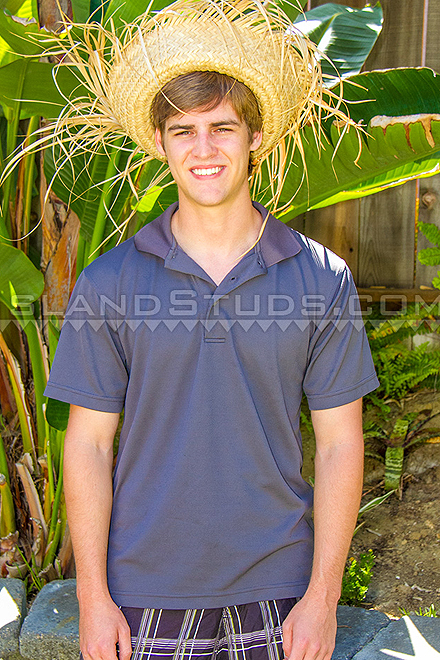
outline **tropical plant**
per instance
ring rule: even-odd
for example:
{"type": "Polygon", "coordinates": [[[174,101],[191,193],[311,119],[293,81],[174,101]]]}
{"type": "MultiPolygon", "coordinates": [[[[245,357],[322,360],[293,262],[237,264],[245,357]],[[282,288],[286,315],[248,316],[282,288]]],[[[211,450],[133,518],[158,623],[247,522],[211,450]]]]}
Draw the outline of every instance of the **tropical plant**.
{"type": "Polygon", "coordinates": [[[404,453],[406,449],[418,443],[424,442],[430,438],[439,436],[440,428],[426,428],[426,424],[439,415],[439,413],[432,414],[432,410],[426,409],[421,411],[407,414],[394,420],[391,432],[384,426],[375,422],[370,422],[364,430],[364,436],[367,441],[367,447],[373,439],[385,445],[385,452],[384,456],[367,448],[366,454],[385,462],[385,474],[384,487],[386,491],[400,490],[403,469],[404,453]]]}
{"type": "Polygon", "coordinates": [[[321,59],[321,64],[324,75],[333,77],[336,71],[339,76],[353,75],[359,73],[377,39],[382,27],[383,15],[380,3],[376,2],[375,6],[369,5],[359,9],[333,3],[326,3],[307,12],[303,15],[298,15],[294,22],[295,27],[317,44],[319,51],[324,55],[321,59]]]}

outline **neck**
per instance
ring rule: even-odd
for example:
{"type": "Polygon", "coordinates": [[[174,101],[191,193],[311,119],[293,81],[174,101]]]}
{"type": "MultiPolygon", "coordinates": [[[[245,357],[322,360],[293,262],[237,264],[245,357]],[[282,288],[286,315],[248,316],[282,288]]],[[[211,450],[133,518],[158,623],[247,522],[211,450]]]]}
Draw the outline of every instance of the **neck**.
{"type": "Polygon", "coordinates": [[[179,208],[173,216],[171,224],[172,231],[178,243],[186,253],[198,262],[202,258],[218,260],[227,263],[231,263],[245,253],[257,239],[263,220],[260,214],[253,206],[249,197],[240,204],[235,203],[228,208],[194,206],[185,199],[179,199],[179,208]]]}

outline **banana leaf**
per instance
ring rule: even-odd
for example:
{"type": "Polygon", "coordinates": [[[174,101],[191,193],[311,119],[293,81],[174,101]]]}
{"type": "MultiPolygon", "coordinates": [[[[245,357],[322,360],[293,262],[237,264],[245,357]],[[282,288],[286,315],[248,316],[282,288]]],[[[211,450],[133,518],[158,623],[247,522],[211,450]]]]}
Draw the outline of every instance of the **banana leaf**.
{"type": "MultiPolygon", "coordinates": [[[[332,122],[327,122],[323,129],[324,148],[320,151],[315,142],[311,126],[305,126],[302,130],[307,176],[304,175],[304,167],[299,153],[295,154],[287,175],[280,202],[285,204],[294,196],[293,200],[281,217],[286,221],[305,211],[347,199],[365,196],[382,189],[399,184],[416,177],[433,175],[439,171],[440,133],[440,78],[430,68],[376,71],[361,74],[348,78],[357,86],[345,82],[343,92],[352,118],[363,126],[366,132],[361,136],[361,152],[359,157],[359,141],[352,129],[341,140],[335,154],[335,149],[340,137],[339,132],[332,122]]],[[[263,171],[263,191],[257,198],[263,203],[268,202],[270,195],[264,188],[270,183],[267,173],[263,171]]]]}
{"type": "MultiPolygon", "coordinates": [[[[139,0],[125,0],[125,3],[118,0],[111,0],[104,2],[105,12],[103,21],[104,23],[111,17],[113,21],[116,29],[123,27],[124,22],[130,22],[136,19],[149,5],[153,12],[158,11],[171,4],[171,0],[153,0],[150,5],[139,0]]],[[[292,21],[296,19],[301,12],[297,7],[298,3],[287,0],[277,0],[277,2],[292,21]]],[[[299,0],[300,7],[304,7],[307,0],[299,0]]]]}
{"type": "Polygon", "coordinates": [[[120,0],[108,0],[110,1],[105,3],[106,9],[103,21],[105,24],[108,19],[112,18],[114,24],[116,29],[124,27],[125,22],[131,22],[133,21],[150,6],[151,11],[158,11],[171,4],[170,0],[153,0],[151,4],[143,2],[139,0],[125,0],[125,2],[121,2],[120,0]]]}
{"type": "Polygon", "coordinates": [[[50,34],[44,30],[40,30],[37,21],[33,18],[28,18],[24,19],[21,17],[9,15],[5,12],[0,10],[0,33],[3,39],[14,53],[18,55],[35,55],[42,52],[44,46],[29,37],[38,33],[41,36],[50,34]]]}
{"type": "Polygon", "coordinates": [[[296,4],[289,0],[276,0],[277,3],[289,18],[293,22],[304,14],[300,10],[297,5],[299,4],[303,10],[306,5],[308,0],[297,0],[296,4]]]}
{"type": "MultiPolygon", "coordinates": [[[[49,148],[45,153],[44,167],[45,175],[48,181],[52,181],[52,189],[59,198],[70,206],[80,219],[81,223],[81,234],[88,243],[92,240],[96,217],[99,209],[103,203],[103,189],[102,184],[105,180],[110,156],[102,151],[92,158],[81,156],[74,157],[55,175],[57,168],[54,163],[53,151],[49,148]]],[[[129,185],[126,181],[121,187],[120,183],[115,183],[106,202],[109,213],[105,227],[104,236],[108,236],[114,229],[113,219],[116,223],[132,193],[129,185]]],[[[120,149],[118,153],[119,159],[118,166],[120,170],[124,170],[129,154],[128,150],[120,149]]]]}
{"type": "Polygon", "coordinates": [[[0,0],[0,66],[7,64],[18,58],[21,53],[29,55],[32,54],[35,47],[30,44],[26,36],[26,32],[38,33],[38,25],[36,21],[38,17],[38,13],[36,0],[0,0]]]}
{"type": "Polygon", "coordinates": [[[26,255],[20,250],[12,246],[0,242],[0,262],[2,265],[0,271],[0,299],[12,312],[18,305],[25,306],[37,300],[42,294],[44,287],[44,278],[42,273],[37,269],[26,255]]]}
{"type": "Polygon", "coordinates": [[[20,99],[21,119],[37,115],[47,118],[56,118],[66,103],[63,95],[69,96],[75,91],[78,96],[83,91],[73,73],[68,68],[64,67],[59,70],[57,76],[57,82],[61,90],[59,91],[53,79],[54,64],[20,58],[0,68],[0,104],[15,109],[17,105],[17,99],[20,99]]]}
{"type": "Polygon", "coordinates": [[[333,3],[326,3],[307,12],[303,16],[299,16],[294,23],[295,27],[308,36],[331,61],[323,58],[321,62],[323,73],[332,76],[338,74],[342,76],[355,74],[359,72],[372,49],[382,28],[383,16],[381,5],[378,1],[373,7],[369,5],[361,9],[356,9],[346,6],[333,3]]]}

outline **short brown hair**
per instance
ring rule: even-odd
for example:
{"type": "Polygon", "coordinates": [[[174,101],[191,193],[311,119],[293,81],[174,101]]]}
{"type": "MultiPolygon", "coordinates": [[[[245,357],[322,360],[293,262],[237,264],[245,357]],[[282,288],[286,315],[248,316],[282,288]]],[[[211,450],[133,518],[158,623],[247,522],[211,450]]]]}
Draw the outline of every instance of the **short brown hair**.
{"type": "MultiPolygon", "coordinates": [[[[240,119],[246,123],[250,142],[252,142],[254,134],[262,130],[262,118],[256,97],[246,85],[225,74],[209,71],[194,71],[177,77],[166,83],[155,97],[151,106],[151,120],[154,127],[158,129],[163,136],[166,121],[180,112],[185,113],[197,109],[205,111],[214,110],[225,98],[229,101],[240,119]]],[[[252,167],[250,162],[249,175],[252,171],[252,167]]]]}

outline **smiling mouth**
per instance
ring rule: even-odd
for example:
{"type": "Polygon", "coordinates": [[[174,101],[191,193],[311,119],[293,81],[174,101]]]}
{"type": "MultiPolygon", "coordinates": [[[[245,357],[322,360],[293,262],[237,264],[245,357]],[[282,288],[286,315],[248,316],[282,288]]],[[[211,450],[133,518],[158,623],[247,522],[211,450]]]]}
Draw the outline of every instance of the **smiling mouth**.
{"type": "Polygon", "coordinates": [[[218,167],[206,168],[193,168],[192,167],[191,172],[198,176],[211,176],[220,172],[225,167],[221,166],[216,166],[218,167]]]}

